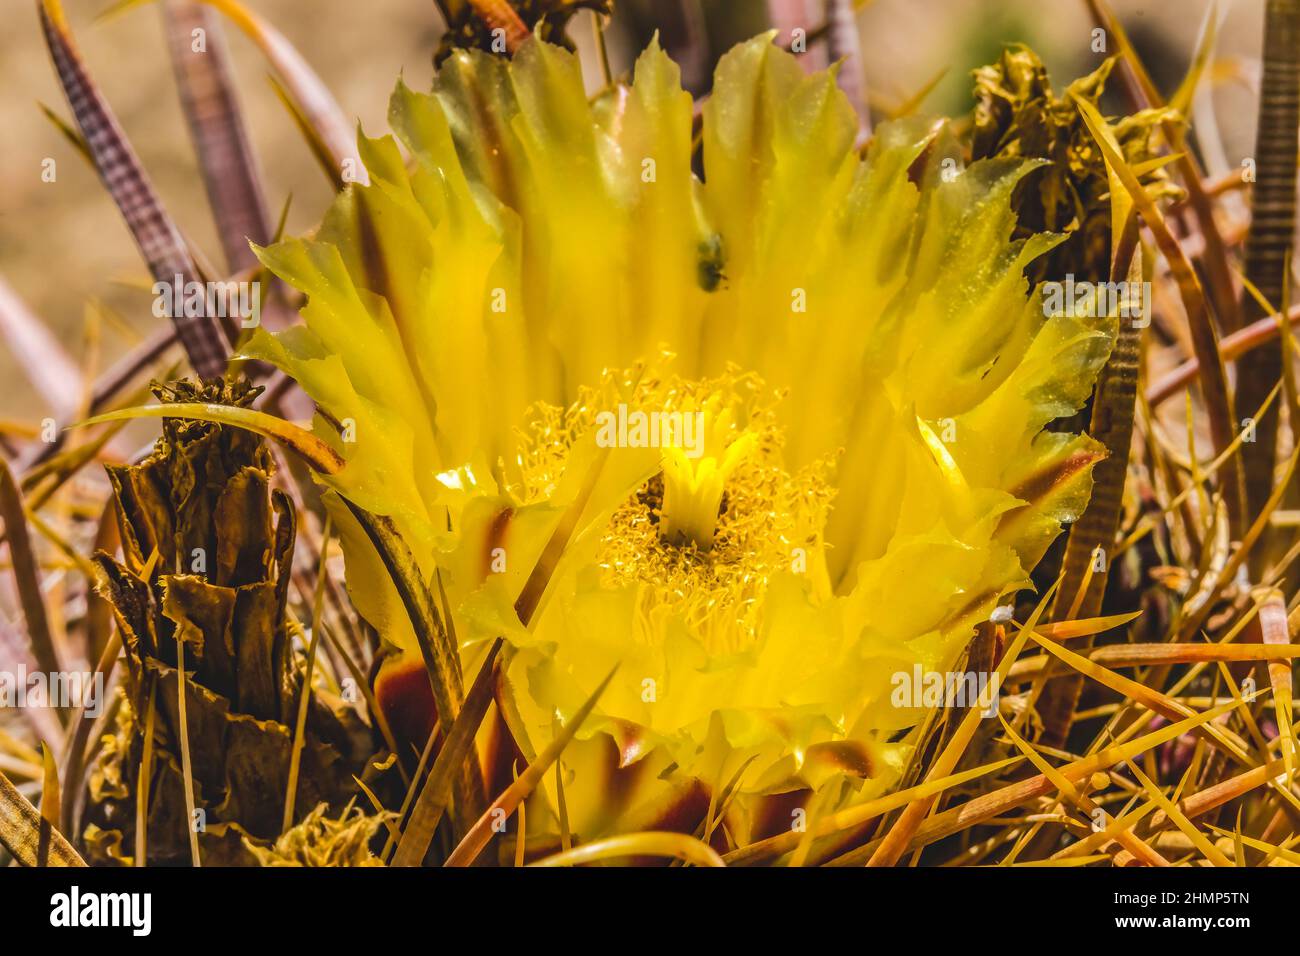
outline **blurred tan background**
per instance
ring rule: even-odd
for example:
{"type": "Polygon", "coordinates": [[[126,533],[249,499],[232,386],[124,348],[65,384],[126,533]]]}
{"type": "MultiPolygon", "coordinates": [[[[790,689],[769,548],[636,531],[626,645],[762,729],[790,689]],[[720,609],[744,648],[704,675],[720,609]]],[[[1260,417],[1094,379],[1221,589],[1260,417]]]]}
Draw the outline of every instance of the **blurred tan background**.
{"type": "MultiPolygon", "coordinates": [[[[100,368],[127,350],[154,324],[146,272],[117,211],[92,170],[40,113],[40,102],[71,118],[40,33],[36,0],[0,0],[4,14],[0,53],[0,275],[53,330],[74,359],[84,358],[87,302],[101,300],[119,318],[102,326],[100,368]],[[51,157],[58,164],[55,183],[41,181],[42,162],[51,157]]],[[[995,58],[1004,42],[1026,41],[1042,54],[1058,87],[1095,67],[1102,57],[1091,50],[1091,24],[1084,0],[873,0],[859,15],[865,72],[873,97],[902,103],[944,69],[948,70],[923,106],[927,112],[960,112],[969,108],[970,69],[995,58]]],[[[101,22],[95,18],[110,5],[109,0],[63,0],[89,70],[106,95],[168,207],[190,239],[216,263],[221,259],[164,43],[160,10],[149,5],[101,22]]],[[[427,88],[441,23],[432,0],[244,0],[291,39],[331,88],[348,117],[358,117],[372,136],[383,131],[388,95],[400,71],[413,88],[427,88]]],[[[273,91],[263,55],[241,34],[228,26],[225,32],[272,220],[292,192],[288,231],[301,233],[315,224],[329,199],[330,188],[273,91]]],[[[1234,167],[1252,149],[1262,0],[1221,0],[1225,13],[1212,77],[1214,106],[1227,164],[1234,167]]],[[[688,12],[691,28],[716,52],[767,24],[766,0],[619,0],[611,40],[615,71],[627,66],[632,48],[657,22],[688,12]]],[[[1112,1],[1165,94],[1171,93],[1185,69],[1209,0],[1112,1]]],[[[30,419],[43,409],[22,373],[23,359],[0,342],[0,419],[30,419]]],[[[591,46],[590,19],[581,13],[572,32],[581,47],[591,46]]],[[[595,56],[584,60],[594,81],[595,56]]]]}

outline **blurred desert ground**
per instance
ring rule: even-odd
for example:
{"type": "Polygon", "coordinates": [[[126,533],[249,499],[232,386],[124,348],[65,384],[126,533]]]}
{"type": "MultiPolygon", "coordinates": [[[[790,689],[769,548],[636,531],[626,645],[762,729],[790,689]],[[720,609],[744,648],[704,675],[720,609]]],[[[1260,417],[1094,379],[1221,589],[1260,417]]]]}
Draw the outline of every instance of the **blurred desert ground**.
{"type": "MultiPolygon", "coordinates": [[[[70,117],[40,33],[36,0],[0,0],[0,272],[79,361],[88,355],[88,304],[102,302],[112,318],[100,325],[98,367],[103,368],[159,321],[151,314],[148,280],[136,248],[96,175],[40,113],[41,102],[70,117]],[[58,163],[55,183],[41,181],[42,162],[49,157],[58,163]]],[[[995,58],[1003,42],[1026,41],[1042,54],[1058,87],[1094,67],[1101,57],[1090,50],[1090,23],[1083,0],[874,0],[859,17],[868,87],[885,101],[902,102],[946,68],[947,72],[923,105],[926,112],[960,112],[969,108],[970,69],[995,58]]],[[[174,217],[213,263],[221,260],[164,44],[160,11],[151,5],[99,22],[109,0],[63,0],[88,66],[105,93],[174,217]]],[[[372,136],[383,131],[388,95],[399,72],[414,89],[427,88],[432,74],[431,55],[442,27],[431,0],[244,0],[288,36],[332,88],[345,113],[358,119],[372,136]]],[[[302,232],[316,224],[329,198],[329,186],[267,81],[268,67],[257,48],[230,26],[226,36],[273,220],[291,193],[288,231],[302,232]]],[[[1222,0],[1227,11],[1217,49],[1221,67],[1212,75],[1215,110],[1228,164],[1235,165],[1252,150],[1263,0],[1222,0]]],[[[1186,67],[1208,0],[1112,1],[1166,95],[1173,90],[1186,67]]],[[[702,0],[702,21],[712,48],[722,49],[765,25],[765,0],[702,0]]],[[[674,14],[682,0],[620,0],[611,44],[615,70],[628,66],[635,36],[657,17],[674,14]]],[[[25,357],[0,344],[0,419],[30,419],[43,410],[22,372],[25,357]]],[[[582,13],[573,32],[581,47],[591,44],[589,19],[582,13]]]]}

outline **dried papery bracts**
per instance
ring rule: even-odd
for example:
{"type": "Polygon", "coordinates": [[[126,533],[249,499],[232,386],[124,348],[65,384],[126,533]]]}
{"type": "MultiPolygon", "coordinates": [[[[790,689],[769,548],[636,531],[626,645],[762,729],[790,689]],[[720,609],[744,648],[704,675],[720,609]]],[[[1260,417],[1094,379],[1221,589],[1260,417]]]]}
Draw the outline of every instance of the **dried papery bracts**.
{"type": "MultiPolygon", "coordinates": [[[[272,488],[275,465],[262,439],[247,431],[209,423],[167,418],[153,453],[138,465],[109,467],[122,543],[122,561],[101,553],[97,558],[121,634],[125,665],[113,734],[91,774],[85,842],[93,859],[132,861],[140,818],[148,821],[143,845],[152,864],[190,861],[190,833],[196,833],[200,857],[210,863],[253,863],[252,850],[281,836],[303,670],[303,647],[287,609],[295,536],[295,512],[284,493],[272,488]],[[185,670],[183,702],[178,685],[178,665],[185,670]]],[[[294,822],[329,807],[339,810],[359,792],[352,778],[373,750],[371,735],[350,704],[321,686],[312,693],[297,775],[294,822]]],[[[160,401],[248,406],[261,390],[243,383],[198,385],[184,381],[154,390],[160,401]]]]}

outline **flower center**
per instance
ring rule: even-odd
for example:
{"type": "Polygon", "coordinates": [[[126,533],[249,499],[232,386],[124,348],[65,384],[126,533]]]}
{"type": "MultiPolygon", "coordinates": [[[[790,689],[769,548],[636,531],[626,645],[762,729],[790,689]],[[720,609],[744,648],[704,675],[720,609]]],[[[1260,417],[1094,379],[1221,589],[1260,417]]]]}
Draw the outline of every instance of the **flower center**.
{"type": "Polygon", "coordinates": [[[699,639],[711,657],[742,652],[757,640],[768,582],[779,572],[803,573],[815,569],[832,492],[828,476],[830,462],[817,462],[793,474],[785,469],[782,456],[783,432],[775,410],[777,398],[757,377],[730,371],[713,380],[644,377],[634,397],[620,399],[610,383],[592,390],[567,409],[540,407],[524,435],[525,501],[543,499],[564,471],[573,442],[592,428],[596,412],[624,399],[637,410],[703,417],[693,440],[683,440],[683,430],[662,443],[661,469],[612,513],[596,551],[603,587],[635,589],[639,609],[636,639],[657,645],[682,625],[699,639]]]}

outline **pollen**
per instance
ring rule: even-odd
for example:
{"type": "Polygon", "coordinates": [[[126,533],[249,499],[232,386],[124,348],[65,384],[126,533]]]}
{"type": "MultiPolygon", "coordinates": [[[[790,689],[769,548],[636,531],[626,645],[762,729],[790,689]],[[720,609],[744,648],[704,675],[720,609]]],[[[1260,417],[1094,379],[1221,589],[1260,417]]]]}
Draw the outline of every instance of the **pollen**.
{"type": "MultiPolygon", "coordinates": [[[[717,378],[692,381],[643,375],[630,393],[627,415],[701,415],[702,440],[695,449],[671,445],[662,448],[662,468],[614,511],[600,540],[597,562],[605,588],[636,588],[636,639],[658,643],[675,623],[699,637],[712,657],[741,653],[756,644],[770,580],[779,572],[805,573],[824,546],[823,533],[833,494],[829,460],[820,460],[791,474],[783,464],[784,429],[777,414],[782,395],[767,388],[759,377],[729,369],[717,378]]],[[[573,443],[595,426],[598,414],[627,395],[628,374],[611,375],[569,407],[537,406],[521,434],[522,499],[542,499],[557,486],[573,443]]]]}

